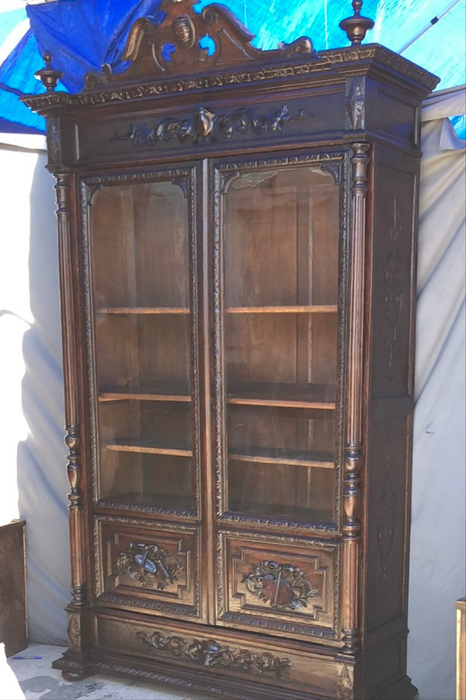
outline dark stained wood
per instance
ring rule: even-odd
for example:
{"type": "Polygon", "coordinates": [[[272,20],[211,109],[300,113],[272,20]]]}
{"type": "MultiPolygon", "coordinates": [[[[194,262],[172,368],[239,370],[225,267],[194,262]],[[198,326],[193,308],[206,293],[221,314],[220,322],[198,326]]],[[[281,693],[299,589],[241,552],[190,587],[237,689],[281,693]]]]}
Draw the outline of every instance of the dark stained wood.
{"type": "Polygon", "coordinates": [[[25,538],[26,522],[22,520],[15,520],[8,524],[0,526],[0,642],[4,643],[6,656],[13,656],[27,647],[28,641],[26,582],[26,545],[25,538]]]}
{"type": "Polygon", "coordinates": [[[70,680],[101,669],[237,700],[411,700],[417,694],[406,673],[407,600],[412,436],[416,245],[419,162],[419,105],[438,79],[381,46],[358,46],[366,23],[358,2],[347,28],[354,46],[315,53],[306,37],[268,53],[252,47],[250,33],[224,8],[213,4],[196,13],[193,0],[163,1],[166,17],[159,26],[141,17],[129,32],[125,73],[88,74],[85,90],[75,95],[54,92],[55,70],[49,66],[40,73],[48,92],[24,100],[48,120],[49,169],[56,174],[63,324],[73,598],[68,610],[69,649],[56,664],[70,680]],[[207,33],[217,48],[209,57],[197,43],[207,33]],[[176,47],[169,62],[160,50],[166,42],[176,47]]]}

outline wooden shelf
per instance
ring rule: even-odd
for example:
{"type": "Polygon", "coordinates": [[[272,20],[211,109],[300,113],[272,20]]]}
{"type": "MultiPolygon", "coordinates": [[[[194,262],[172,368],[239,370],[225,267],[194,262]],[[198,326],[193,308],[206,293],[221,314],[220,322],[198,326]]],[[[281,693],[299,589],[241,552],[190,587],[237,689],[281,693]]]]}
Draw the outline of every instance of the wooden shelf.
{"type": "Polygon", "coordinates": [[[125,504],[139,505],[142,507],[156,508],[158,510],[178,511],[186,513],[186,510],[195,517],[195,511],[191,499],[185,497],[172,495],[152,493],[140,491],[106,496],[100,499],[97,504],[98,508],[107,508],[125,504]]]}
{"type": "Polygon", "coordinates": [[[191,397],[187,385],[180,382],[163,381],[151,386],[129,387],[101,387],[99,393],[99,402],[107,402],[123,400],[131,400],[184,403],[191,403],[191,397]]]}
{"type": "Polygon", "coordinates": [[[305,384],[286,384],[252,383],[231,386],[227,393],[227,403],[233,405],[275,407],[314,409],[329,411],[335,411],[335,391],[333,387],[327,385],[305,384]]]}
{"type": "MultiPolygon", "coordinates": [[[[237,513],[248,516],[259,516],[277,518],[285,518],[300,521],[304,521],[308,525],[314,523],[317,525],[321,523],[330,524],[333,520],[333,512],[329,509],[319,509],[315,507],[308,507],[288,506],[277,504],[268,504],[246,501],[239,501],[231,499],[228,505],[228,510],[226,514],[233,513],[237,513]]],[[[333,525],[332,530],[337,529],[333,525]]]]}
{"type": "Polygon", "coordinates": [[[333,470],[334,466],[333,454],[328,452],[304,451],[299,451],[286,449],[270,448],[261,448],[252,450],[242,450],[234,449],[229,452],[229,460],[275,465],[324,468],[333,470]]]}
{"type": "MultiPolygon", "coordinates": [[[[334,388],[327,385],[305,384],[285,384],[252,383],[232,385],[227,391],[227,401],[228,405],[314,409],[333,412],[335,408],[334,388]]],[[[102,387],[99,392],[99,402],[105,402],[129,400],[187,403],[192,401],[186,385],[180,382],[162,381],[150,387],[102,387]]]]}
{"type": "Polygon", "coordinates": [[[130,452],[144,454],[152,454],[172,456],[183,457],[192,457],[193,453],[191,449],[181,448],[182,447],[169,446],[149,440],[137,438],[125,438],[127,439],[115,440],[102,445],[106,450],[120,452],[130,452]]]}
{"type": "Polygon", "coordinates": [[[256,314],[273,313],[277,314],[298,313],[327,313],[334,314],[339,310],[337,305],[304,305],[299,306],[269,306],[247,307],[225,307],[225,313],[230,314],[256,314]]]}
{"type": "Polygon", "coordinates": [[[96,313],[100,315],[190,315],[190,309],[182,307],[105,307],[97,310],[96,313]]]}

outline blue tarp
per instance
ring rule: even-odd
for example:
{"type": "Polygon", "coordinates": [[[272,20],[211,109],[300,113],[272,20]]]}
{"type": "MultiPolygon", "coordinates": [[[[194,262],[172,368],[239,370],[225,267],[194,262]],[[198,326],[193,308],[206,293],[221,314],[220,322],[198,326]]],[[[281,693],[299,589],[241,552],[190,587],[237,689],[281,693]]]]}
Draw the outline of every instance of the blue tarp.
{"type": "MultiPolygon", "coordinates": [[[[76,92],[82,89],[87,70],[100,70],[103,63],[109,64],[114,72],[121,70],[121,57],[131,25],[141,16],[149,16],[156,22],[161,19],[160,0],[57,0],[9,12],[0,12],[0,43],[17,24],[29,17],[30,29],[0,66],[0,131],[44,131],[44,120],[31,112],[18,101],[19,95],[44,91],[42,85],[34,79],[34,72],[43,66],[42,55],[45,50],[51,51],[54,66],[64,73],[60,89],[76,92]]],[[[338,0],[272,0],[266,3],[259,0],[223,0],[256,36],[253,43],[263,49],[274,49],[280,40],[291,41],[301,35],[310,35],[317,51],[347,45],[346,38],[338,26],[341,19],[351,14],[351,3],[338,0]]],[[[440,88],[463,84],[465,80],[464,50],[466,25],[465,0],[461,0],[443,17],[410,46],[402,55],[442,77],[440,88]]],[[[377,24],[365,41],[381,43],[397,52],[424,28],[436,14],[440,15],[449,3],[443,0],[438,3],[433,0],[365,0],[363,14],[375,18],[377,24]]],[[[200,0],[199,9],[214,0],[200,0]]]]}

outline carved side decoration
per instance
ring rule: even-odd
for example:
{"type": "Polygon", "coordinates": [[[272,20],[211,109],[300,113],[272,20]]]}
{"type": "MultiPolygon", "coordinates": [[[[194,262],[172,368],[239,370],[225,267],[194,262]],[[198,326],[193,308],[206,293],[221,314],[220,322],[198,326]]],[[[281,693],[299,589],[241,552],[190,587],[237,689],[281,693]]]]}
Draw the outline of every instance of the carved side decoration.
{"type": "Polygon", "coordinates": [[[353,154],[351,158],[352,172],[351,201],[352,210],[351,219],[350,269],[349,284],[349,313],[347,359],[346,424],[345,457],[343,488],[343,505],[344,519],[342,528],[343,542],[343,577],[342,584],[345,603],[343,607],[342,626],[344,647],[343,652],[349,654],[356,654],[358,650],[358,608],[359,547],[360,535],[359,508],[361,495],[359,474],[362,466],[362,395],[364,288],[364,259],[366,216],[367,168],[369,160],[367,153],[370,146],[366,143],[352,143],[353,154]]]}
{"type": "Polygon", "coordinates": [[[65,392],[65,409],[66,431],[65,442],[68,449],[67,473],[71,489],[69,494],[70,544],[71,548],[73,605],[81,608],[85,602],[85,584],[83,530],[83,495],[81,487],[82,466],[81,468],[78,397],[77,360],[75,354],[76,343],[75,310],[73,288],[73,270],[70,231],[70,213],[69,206],[71,177],[69,173],[56,173],[56,189],[60,267],[60,280],[62,304],[62,325],[64,330],[63,357],[65,392]]]}
{"type": "Polygon", "coordinates": [[[377,524],[377,545],[382,567],[382,580],[385,585],[387,584],[389,568],[395,541],[396,511],[396,498],[391,481],[391,461],[392,441],[391,434],[386,426],[387,443],[388,443],[382,469],[382,493],[379,506],[379,516],[377,524]]]}
{"type": "Polygon", "coordinates": [[[353,700],[354,673],[354,669],[346,664],[344,662],[343,664],[339,664],[337,674],[336,696],[337,700],[353,700]]]}
{"type": "Polygon", "coordinates": [[[80,644],[81,630],[81,626],[80,621],[78,616],[72,613],[70,613],[68,617],[67,630],[69,642],[71,648],[79,648],[80,644]]]}
{"type": "Polygon", "coordinates": [[[295,611],[307,607],[309,598],[317,596],[319,591],[310,581],[302,570],[289,564],[279,564],[275,562],[263,561],[253,567],[251,573],[244,575],[242,581],[250,592],[265,603],[278,610],[290,610],[295,611]]]}
{"type": "Polygon", "coordinates": [[[283,133],[286,122],[292,122],[305,118],[302,110],[294,117],[290,116],[287,105],[266,115],[259,116],[254,108],[242,108],[229,115],[216,115],[206,107],[200,107],[191,118],[179,119],[169,117],[150,127],[145,123],[138,126],[131,124],[127,133],[122,135],[116,133],[111,140],[130,140],[135,147],[153,147],[161,143],[167,143],[173,140],[183,143],[215,142],[219,139],[230,139],[235,133],[242,134],[250,132],[256,135],[262,135],[268,133],[283,133]]]}
{"type": "Polygon", "coordinates": [[[346,80],[346,129],[356,130],[365,128],[365,76],[355,76],[346,80]]]}
{"type": "Polygon", "coordinates": [[[51,117],[47,121],[47,135],[49,159],[49,165],[55,165],[61,162],[62,153],[61,149],[60,126],[59,118],[51,117]]]}
{"type": "Polygon", "coordinates": [[[390,384],[394,379],[393,368],[394,355],[397,347],[398,323],[402,309],[404,280],[403,275],[403,271],[400,252],[398,248],[398,240],[402,231],[402,227],[398,220],[397,207],[397,199],[395,195],[393,202],[393,222],[389,232],[391,245],[392,246],[384,265],[384,313],[387,325],[387,333],[383,343],[384,350],[388,353],[388,362],[386,378],[390,384]]]}
{"type": "Polygon", "coordinates": [[[162,0],[160,8],[165,16],[159,24],[155,24],[147,18],[139,18],[131,28],[122,61],[130,61],[131,65],[124,73],[112,74],[110,66],[104,66],[101,74],[91,72],[86,75],[85,82],[88,87],[155,74],[198,73],[204,69],[249,62],[262,57],[289,57],[312,54],[313,49],[311,40],[304,36],[289,44],[281,43],[277,50],[264,52],[252,46],[251,42],[254,37],[241,23],[228,8],[216,4],[205,7],[200,13],[195,11],[193,6],[199,3],[199,0],[162,0]],[[200,44],[208,36],[213,47],[212,52],[200,44]]]}
{"type": "Polygon", "coordinates": [[[131,542],[126,551],[120,552],[117,562],[117,568],[120,573],[128,576],[143,587],[152,587],[156,586],[158,590],[164,591],[168,585],[175,583],[178,579],[177,573],[180,571],[181,566],[176,557],[172,555],[165,549],[155,544],[151,545],[131,542]]]}
{"type": "Polygon", "coordinates": [[[172,636],[168,637],[157,631],[151,634],[141,631],[136,634],[144,645],[148,645],[158,651],[166,653],[178,658],[186,657],[192,661],[207,667],[229,668],[230,669],[260,674],[269,673],[281,678],[288,671],[292,664],[289,659],[277,657],[268,652],[260,653],[255,653],[249,650],[240,648],[232,648],[227,645],[222,645],[214,639],[204,640],[193,639],[188,640],[179,636],[172,636]]]}

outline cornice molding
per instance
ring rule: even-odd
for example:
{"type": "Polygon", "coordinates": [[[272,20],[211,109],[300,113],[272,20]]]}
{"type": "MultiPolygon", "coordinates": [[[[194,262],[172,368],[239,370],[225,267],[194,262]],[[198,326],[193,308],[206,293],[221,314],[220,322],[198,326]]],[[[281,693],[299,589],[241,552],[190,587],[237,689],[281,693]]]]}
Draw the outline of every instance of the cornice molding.
{"type": "Polygon", "coordinates": [[[295,60],[289,63],[264,61],[254,61],[254,67],[247,65],[235,70],[212,72],[194,76],[164,77],[143,83],[110,86],[97,89],[91,89],[75,94],[59,92],[25,96],[21,100],[33,110],[44,110],[58,106],[76,107],[109,104],[173,94],[186,93],[229,86],[254,85],[309,76],[324,76],[341,70],[345,72],[358,64],[358,72],[365,73],[373,66],[377,65],[395,72],[409,81],[416,83],[427,92],[433,90],[439,81],[437,77],[386,48],[376,44],[324,51],[320,54],[311,55],[305,60],[295,60]]]}

